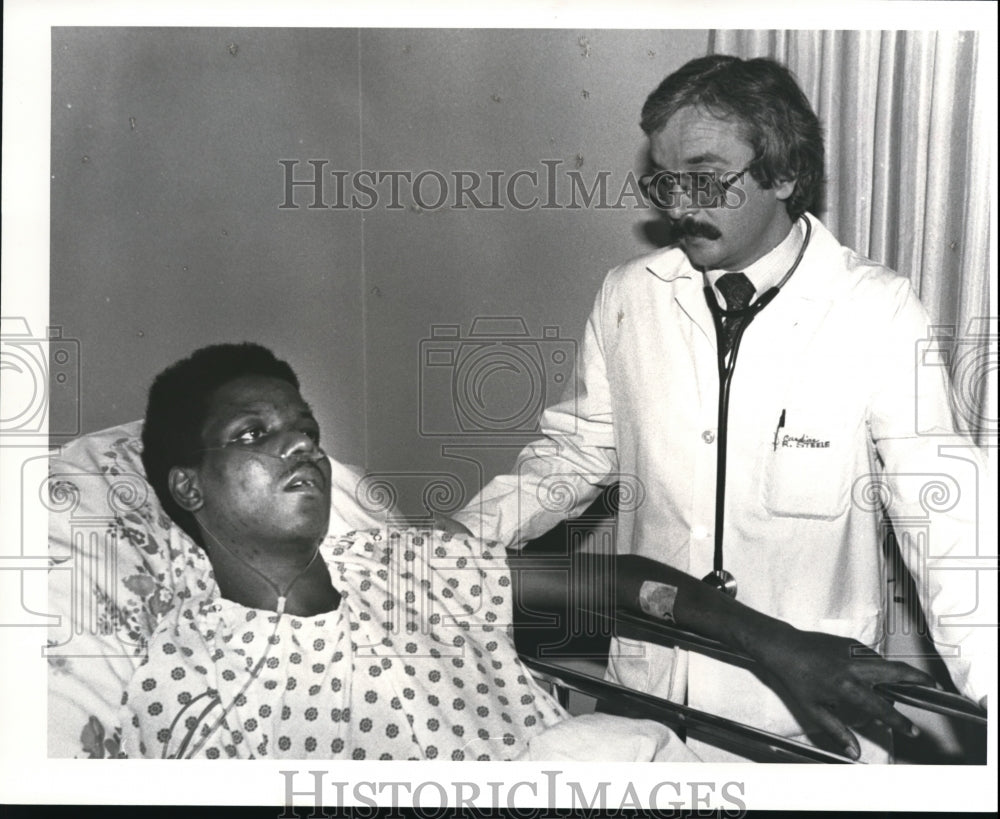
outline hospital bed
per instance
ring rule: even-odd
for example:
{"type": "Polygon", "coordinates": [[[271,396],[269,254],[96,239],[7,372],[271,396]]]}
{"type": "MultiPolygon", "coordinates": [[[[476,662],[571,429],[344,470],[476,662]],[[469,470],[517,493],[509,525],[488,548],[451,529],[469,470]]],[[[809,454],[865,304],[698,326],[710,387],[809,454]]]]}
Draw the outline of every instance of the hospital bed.
{"type": "MultiPolygon", "coordinates": [[[[164,514],[142,472],[139,421],[81,437],[48,460],[36,458],[22,475],[26,486],[37,480],[38,493],[24,495],[40,499],[48,511],[50,576],[47,603],[34,609],[47,611],[51,622],[44,654],[48,664],[49,757],[109,758],[121,755],[120,737],[115,729],[122,693],[142,657],[144,639],[181,595],[206,581],[210,567],[205,557],[164,514]]],[[[675,730],[761,761],[850,763],[848,758],[609,683],[601,677],[611,634],[684,647],[740,664],[753,662],[710,640],[620,611],[533,612],[515,608],[514,637],[523,662],[569,709],[586,710],[588,700],[664,723],[675,730]]],[[[358,501],[359,472],[334,462],[331,531],[384,527],[389,510],[375,510],[358,501]]],[[[985,734],[985,713],[962,698],[930,690],[897,686],[885,691],[886,696],[959,719],[985,734]]],[[[526,550],[544,564],[573,570],[574,553],[564,527],[526,550]]]]}

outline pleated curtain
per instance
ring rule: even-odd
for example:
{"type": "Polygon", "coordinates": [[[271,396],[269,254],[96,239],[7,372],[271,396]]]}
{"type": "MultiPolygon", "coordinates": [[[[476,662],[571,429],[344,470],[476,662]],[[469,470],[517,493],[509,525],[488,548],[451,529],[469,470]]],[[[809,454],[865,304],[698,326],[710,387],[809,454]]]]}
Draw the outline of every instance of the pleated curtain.
{"type": "Polygon", "coordinates": [[[995,111],[995,65],[981,46],[978,32],[936,31],[714,31],[710,34],[709,51],[745,57],[770,56],[792,69],[823,124],[827,152],[827,187],[818,215],[843,244],[910,277],[946,349],[956,394],[956,414],[981,444],[997,441],[997,318],[996,287],[990,263],[990,167],[995,111]]]}

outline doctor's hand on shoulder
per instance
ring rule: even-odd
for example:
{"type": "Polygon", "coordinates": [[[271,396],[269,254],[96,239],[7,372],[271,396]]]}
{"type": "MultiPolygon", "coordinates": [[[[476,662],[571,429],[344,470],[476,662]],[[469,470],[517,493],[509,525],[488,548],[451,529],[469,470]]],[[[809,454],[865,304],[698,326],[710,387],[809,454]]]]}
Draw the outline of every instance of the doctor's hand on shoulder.
{"type": "Polygon", "coordinates": [[[906,683],[935,687],[936,683],[930,675],[906,663],[887,660],[876,652],[852,639],[819,632],[803,631],[781,622],[778,635],[772,631],[769,639],[747,647],[748,651],[762,666],[762,674],[780,693],[787,693],[802,710],[804,715],[831,736],[852,759],[860,757],[860,747],[849,727],[859,727],[878,720],[893,730],[912,736],[918,735],[918,729],[875,689],[880,683],[906,683]]]}
{"type": "Polygon", "coordinates": [[[467,526],[456,520],[450,517],[440,515],[435,517],[434,522],[434,527],[439,530],[443,531],[454,536],[465,537],[474,537],[473,533],[467,526]]]}

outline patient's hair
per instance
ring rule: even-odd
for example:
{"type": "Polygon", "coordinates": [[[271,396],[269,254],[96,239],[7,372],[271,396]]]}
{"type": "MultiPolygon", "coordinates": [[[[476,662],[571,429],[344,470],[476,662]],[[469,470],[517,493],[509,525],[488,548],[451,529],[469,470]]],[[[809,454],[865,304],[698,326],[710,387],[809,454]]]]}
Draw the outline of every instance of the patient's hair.
{"type": "Polygon", "coordinates": [[[745,60],[730,55],[712,55],[692,60],[670,75],[649,95],[642,109],[641,127],[648,136],[657,133],[677,111],[686,107],[699,108],[720,119],[737,121],[754,152],[749,174],[764,188],[770,188],[777,182],[795,179],[794,193],[784,202],[792,220],[819,204],[824,177],[824,148],[822,132],[818,119],[792,73],[780,63],[764,58],[745,60]]]}
{"type": "Polygon", "coordinates": [[[200,545],[201,537],[194,516],[180,507],[171,496],[168,480],[170,471],[173,466],[195,466],[201,463],[203,442],[201,437],[212,395],[217,389],[234,380],[249,376],[260,376],[280,379],[299,389],[299,381],[289,364],[276,358],[268,348],[252,343],[211,345],[197,350],[187,358],[173,364],[158,375],[150,388],[142,435],[143,448],[142,459],[147,478],[165,510],[176,523],[200,545]]]}

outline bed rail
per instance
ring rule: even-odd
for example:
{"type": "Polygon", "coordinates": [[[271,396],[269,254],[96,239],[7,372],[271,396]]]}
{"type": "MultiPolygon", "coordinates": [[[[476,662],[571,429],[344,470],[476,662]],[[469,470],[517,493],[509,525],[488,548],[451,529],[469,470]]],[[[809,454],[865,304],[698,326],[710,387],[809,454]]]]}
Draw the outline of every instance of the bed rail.
{"type": "MultiPolygon", "coordinates": [[[[654,619],[641,617],[619,608],[615,613],[614,628],[622,636],[640,639],[662,645],[672,645],[697,651],[735,665],[750,667],[756,663],[752,658],[732,650],[718,642],[654,619]]],[[[987,712],[976,703],[960,695],[930,687],[912,684],[894,683],[884,683],[876,686],[876,690],[890,700],[910,705],[921,709],[985,726],[987,722],[987,712]]],[[[609,619],[607,615],[593,610],[583,609],[587,615],[595,618],[609,619]]]]}
{"type": "MultiPolygon", "coordinates": [[[[719,744],[756,761],[839,764],[858,764],[847,756],[764,731],[723,717],[701,711],[628,688],[562,664],[558,659],[541,659],[521,653],[521,660],[537,678],[550,685],[565,706],[572,691],[596,700],[615,704],[616,709],[624,708],[631,715],[657,720],[682,733],[713,744],[719,744]]],[[[751,657],[733,650],[719,642],[657,620],[619,609],[613,615],[582,607],[577,613],[600,625],[602,633],[695,651],[741,667],[752,668],[756,663],[751,657]]],[[[930,687],[908,684],[882,684],[876,687],[886,699],[980,726],[986,726],[987,712],[977,704],[960,695],[930,687]]]]}

